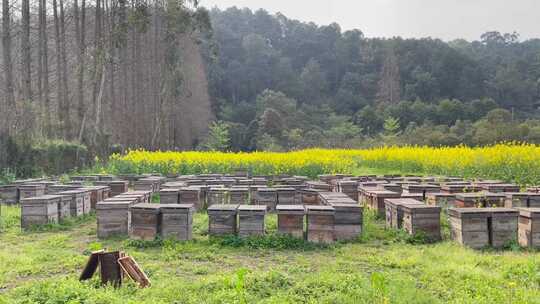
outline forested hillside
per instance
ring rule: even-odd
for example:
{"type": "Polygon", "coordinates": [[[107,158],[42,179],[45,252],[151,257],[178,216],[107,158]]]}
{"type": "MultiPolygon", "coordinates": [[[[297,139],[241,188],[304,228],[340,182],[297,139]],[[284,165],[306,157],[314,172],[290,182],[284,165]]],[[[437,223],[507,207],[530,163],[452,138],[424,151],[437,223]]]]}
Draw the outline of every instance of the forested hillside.
{"type": "Polygon", "coordinates": [[[234,150],[257,149],[291,149],[312,146],[338,147],[409,143],[413,144],[454,145],[462,143],[473,145],[489,144],[501,140],[515,140],[540,141],[540,125],[538,108],[540,104],[540,39],[521,41],[517,33],[488,32],[472,42],[461,40],[446,42],[436,39],[366,38],[360,30],[342,31],[337,23],[324,26],[292,20],[280,14],[271,15],[262,10],[253,12],[248,9],[231,8],[224,11],[213,9],[210,15],[220,57],[211,69],[210,78],[217,113],[232,137],[231,146],[234,150]]]}

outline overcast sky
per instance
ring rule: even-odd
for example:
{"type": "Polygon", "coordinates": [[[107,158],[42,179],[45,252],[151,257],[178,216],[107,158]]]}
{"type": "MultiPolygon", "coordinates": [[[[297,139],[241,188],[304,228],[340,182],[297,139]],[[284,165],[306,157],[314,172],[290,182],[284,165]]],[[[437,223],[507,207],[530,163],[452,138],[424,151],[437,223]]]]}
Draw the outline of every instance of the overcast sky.
{"type": "Polygon", "coordinates": [[[425,37],[429,36],[449,40],[460,38],[471,40],[479,39],[480,35],[486,31],[497,30],[501,32],[511,32],[516,31],[520,34],[522,39],[535,38],[540,38],[540,0],[201,0],[202,5],[210,8],[216,6],[220,8],[227,8],[232,6],[243,7],[248,7],[255,10],[262,8],[272,13],[281,12],[290,18],[314,22],[321,25],[338,22],[344,30],[358,28],[368,37],[390,37],[394,36],[411,37],[425,37]]]}

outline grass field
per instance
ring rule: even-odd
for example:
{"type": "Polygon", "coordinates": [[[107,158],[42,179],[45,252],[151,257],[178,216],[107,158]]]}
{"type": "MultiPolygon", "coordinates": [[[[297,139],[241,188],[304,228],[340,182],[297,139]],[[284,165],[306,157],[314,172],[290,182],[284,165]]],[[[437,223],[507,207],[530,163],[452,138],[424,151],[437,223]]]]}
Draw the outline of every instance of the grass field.
{"type": "Polygon", "coordinates": [[[96,239],[95,217],[91,216],[65,225],[46,227],[42,231],[22,232],[18,227],[20,210],[16,206],[2,209],[2,224],[0,236],[0,303],[540,303],[540,253],[520,250],[512,247],[502,251],[476,251],[464,248],[447,240],[433,245],[419,244],[402,233],[384,230],[382,221],[376,220],[368,213],[365,217],[365,231],[361,238],[353,242],[320,247],[287,238],[280,238],[275,235],[276,223],[275,215],[267,219],[268,236],[264,238],[242,240],[234,238],[210,239],[207,235],[207,216],[197,213],[194,223],[195,240],[187,242],[131,242],[119,239],[101,240],[96,239]],[[80,284],[77,279],[85,263],[89,252],[101,248],[124,250],[135,258],[148,274],[153,284],[151,288],[140,290],[130,281],[120,289],[102,288],[96,279],[80,284]]]}

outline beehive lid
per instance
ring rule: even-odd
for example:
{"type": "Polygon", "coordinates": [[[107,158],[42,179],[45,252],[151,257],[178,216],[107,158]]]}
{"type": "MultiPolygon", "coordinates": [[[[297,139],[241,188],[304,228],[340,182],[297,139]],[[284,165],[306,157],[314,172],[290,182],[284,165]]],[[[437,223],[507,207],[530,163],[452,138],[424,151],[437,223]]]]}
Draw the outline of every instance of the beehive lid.
{"type": "Polygon", "coordinates": [[[26,203],[24,202],[30,203],[34,203],[47,202],[52,200],[61,199],[62,199],[62,196],[60,195],[41,195],[43,196],[38,196],[21,199],[21,203],[26,203]]]}
{"type": "Polygon", "coordinates": [[[363,209],[362,208],[361,206],[357,204],[347,203],[341,203],[337,202],[335,203],[333,202],[329,204],[337,211],[339,210],[341,212],[358,212],[359,209],[363,209]]]}
{"type": "Polygon", "coordinates": [[[261,205],[240,205],[237,210],[242,211],[261,212],[266,212],[267,208],[267,206],[261,205]]]}
{"type": "Polygon", "coordinates": [[[533,219],[540,219],[540,208],[518,208],[517,210],[519,211],[520,215],[520,216],[533,219]]]}
{"type": "Polygon", "coordinates": [[[483,208],[485,209],[492,214],[501,215],[507,214],[508,215],[515,215],[519,214],[519,211],[517,209],[505,208],[483,208]]]}
{"type": "Polygon", "coordinates": [[[303,214],[305,211],[305,209],[303,205],[277,205],[276,208],[277,213],[289,213],[298,212],[303,214]]]}
{"type": "Polygon", "coordinates": [[[160,190],[160,193],[177,193],[181,190],[178,188],[168,188],[160,190]]]}
{"type": "Polygon", "coordinates": [[[295,188],[289,187],[278,187],[273,189],[277,190],[276,191],[280,192],[295,191],[295,188]]]}
{"type": "Polygon", "coordinates": [[[120,208],[126,209],[134,202],[132,201],[113,201],[105,200],[107,201],[98,202],[96,205],[96,209],[99,210],[115,209],[120,208]]]}
{"type": "Polygon", "coordinates": [[[236,211],[238,207],[238,205],[234,204],[225,205],[223,204],[217,204],[209,207],[208,206],[208,211],[236,211]]]}
{"type": "Polygon", "coordinates": [[[305,207],[308,214],[334,214],[335,212],[335,208],[331,206],[330,206],[310,205],[305,207]]]}
{"type": "Polygon", "coordinates": [[[113,197],[105,199],[104,202],[128,202],[132,203],[137,201],[138,200],[137,198],[129,197],[123,197],[115,196],[117,197],[113,197]]]}
{"type": "Polygon", "coordinates": [[[36,183],[25,183],[27,184],[23,184],[19,185],[19,188],[45,188],[45,186],[44,184],[36,183]]]}
{"type": "Polygon", "coordinates": [[[447,198],[454,198],[457,196],[454,194],[444,193],[440,192],[436,192],[434,193],[430,193],[426,194],[428,198],[438,198],[442,197],[447,198]]]}
{"type": "Polygon", "coordinates": [[[396,198],[394,199],[385,199],[384,202],[394,206],[397,205],[407,204],[414,205],[424,205],[424,203],[418,200],[410,198],[396,198]]]}
{"type": "Polygon", "coordinates": [[[249,188],[247,187],[243,187],[234,186],[228,190],[230,191],[228,192],[245,192],[249,191],[249,188]]]}
{"type": "Polygon", "coordinates": [[[440,213],[441,209],[441,207],[440,206],[436,206],[421,204],[401,204],[400,206],[405,212],[420,213],[440,213]]]}
{"type": "Polygon", "coordinates": [[[83,194],[87,192],[86,190],[81,190],[79,187],[78,189],[70,190],[63,191],[56,194],[62,195],[66,194],[67,195],[78,195],[83,194]]]}
{"type": "Polygon", "coordinates": [[[176,210],[180,210],[189,211],[190,209],[194,209],[194,205],[192,204],[165,204],[161,205],[161,211],[164,213],[170,211],[176,210]]]}
{"type": "Polygon", "coordinates": [[[491,213],[490,214],[489,208],[449,208],[448,210],[448,214],[452,217],[464,218],[467,217],[489,217],[491,213]]]}
{"type": "Polygon", "coordinates": [[[399,193],[387,190],[383,190],[380,189],[376,190],[372,190],[367,192],[370,194],[380,197],[400,197],[400,195],[399,193]]]}
{"type": "Polygon", "coordinates": [[[507,198],[516,198],[520,197],[524,198],[531,197],[540,197],[540,193],[530,192],[506,192],[505,194],[507,198]]]}
{"type": "Polygon", "coordinates": [[[130,207],[133,209],[142,209],[151,210],[155,210],[159,211],[162,205],[158,204],[140,203],[141,204],[137,204],[130,207]]]}
{"type": "Polygon", "coordinates": [[[264,187],[260,188],[258,188],[257,191],[260,192],[269,192],[271,193],[276,192],[276,189],[272,188],[264,187]]]}
{"type": "Polygon", "coordinates": [[[115,185],[121,185],[119,184],[123,185],[127,184],[130,182],[123,180],[115,180],[111,181],[108,181],[107,183],[115,185]]]}

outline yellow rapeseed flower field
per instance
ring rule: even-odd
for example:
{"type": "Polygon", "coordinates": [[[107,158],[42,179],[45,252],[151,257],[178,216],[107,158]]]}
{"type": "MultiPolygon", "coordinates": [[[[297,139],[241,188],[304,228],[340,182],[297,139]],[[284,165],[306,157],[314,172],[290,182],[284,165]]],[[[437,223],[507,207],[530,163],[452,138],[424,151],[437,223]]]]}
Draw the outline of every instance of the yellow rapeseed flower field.
{"type": "Polygon", "coordinates": [[[115,173],[140,173],[157,172],[165,174],[229,173],[239,170],[245,170],[257,175],[283,174],[302,175],[314,177],[320,174],[343,173],[361,173],[360,168],[374,168],[381,172],[393,172],[455,176],[461,176],[471,178],[493,178],[514,181],[523,185],[540,182],[540,146],[515,143],[507,143],[492,146],[475,148],[467,147],[385,147],[361,150],[343,150],[313,149],[283,153],[269,152],[237,153],[209,152],[152,152],[140,150],[133,150],[124,155],[113,155],[110,159],[108,171],[115,173]]]}

